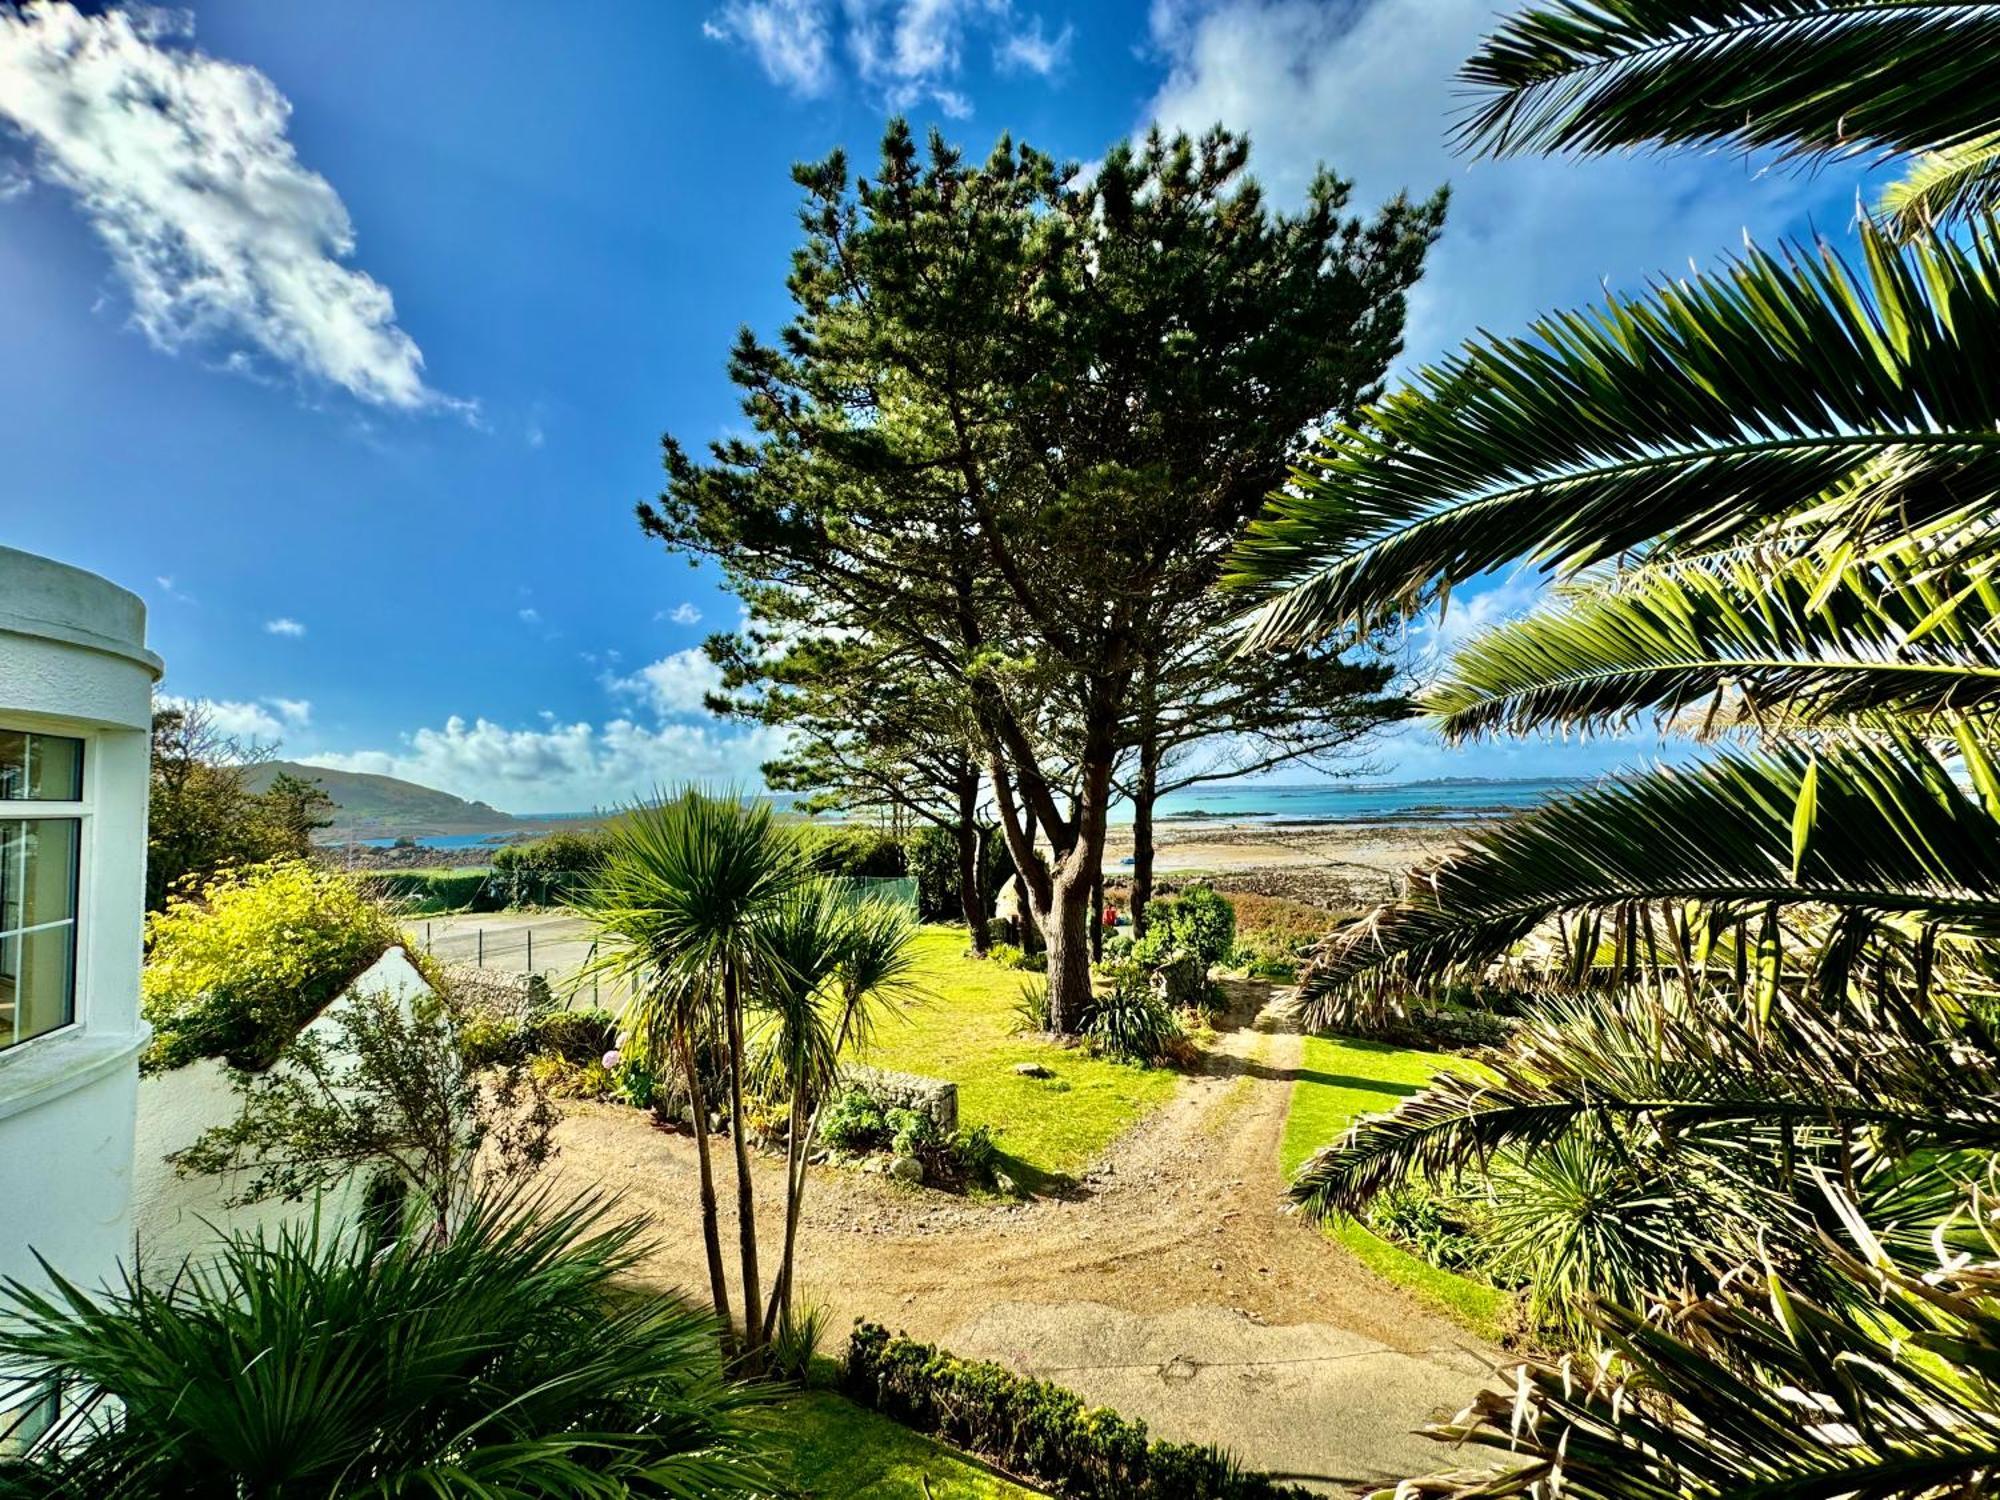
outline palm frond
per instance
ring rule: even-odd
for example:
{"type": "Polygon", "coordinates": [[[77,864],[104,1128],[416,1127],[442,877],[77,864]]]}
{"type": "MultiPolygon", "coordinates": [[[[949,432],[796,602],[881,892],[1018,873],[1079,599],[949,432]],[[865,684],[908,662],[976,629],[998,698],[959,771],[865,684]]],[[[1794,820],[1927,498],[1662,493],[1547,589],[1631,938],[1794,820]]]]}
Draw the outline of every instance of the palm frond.
{"type": "Polygon", "coordinates": [[[2000,134],[1991,134],[1919,156],[1901,178],[1884,189],[1877,206],[1895,237],[1906,240],[1961,222],[1989,215],[2000,209],[2000,134]]]}
{"type": "MultiPolygon", "coordinates": [[[[1696,996],[1669,1006],[1656,994],[1622,993],[1551,1000],[1535,1013],[1507,1049],[1481,1054],[1486,1074],[1448,1071],[1389,1114],[1365,1117],[1303,1165],[1290,1188],[1291,1200],[1313,1219],[1357,1210],[1380,1192],[1414,1174],[1439,1180],[1486,1164],[1502,1151],[1532,1157],[1607,1119],[1646,1125],[1667,1154],[1705,1159],[1745,1184],[1780,1160],[1802,1171],[1831,1150],[1852,1157],[1855,1136],[1911,1149],[2000,1148],[2000,1060],[1982,1029],[1944,1008],[1897,1003],[1864,1020],[1835,1016],[1810,1005],[1783,1005],[1759,1022],[1732,999],[1696,996]]],[[[1760,1219],[1769,1226],[1787,1214],[1766,1200],[1760,1219]]]]}
{"type": "Polygon", "coordinates": [[[1567,796],[1474,835],[1436,866],[1411,875],[1407,893],[1326,939],[1302,976],[1299,1004],[1307,1025],[1331,1025],[1346,996],[1389,984],[1422,987],[1443,979],[1477,979],[1486,966],[1551,918],[1582,913],[1620,913],[1653,903],[1686,903],[1771,924],[1782,909],[1800,905],[1857,923],[1855,937],[1893,917],[1931,931],[1987,941],[2000,937],[2000,823],[1976,793],[1959,785],[1939,753],[1916,743],[1858,741],[1815,750],[1789,744],[1754,754],[1729,749],[1703,765],[1631,773],[1567,796]],[[1798,817],[1810,775],[1814,790],[1804,839],[1798,817]]]}
{"type": "Polygon", "coordinates": [[[2000,338],[2000,237],[1986,224],[1964,245],[1927,240],[1898,249],[1873,227],[1862,228],[1866,274],[1857,274],[1830,248],[1749,253],[1718,270],[1538,322],[1528,338],[1482,338],[1321,441],[1247,534],[1231,562],[1230,584],[1270,595],[1250,621],[1252,644],[1298,641],[1419,605],[1513,558],[1569,572],[1640,549],[1658,557],[1737,542],[1836,493],[1864,544],[1943,516],[1990,508],[2000,491],[2000,380],[1982,352],[2000,338]]]}
{"type": "Polygon", "coordinates": [[[1772,146],[1788,156],[1883,156],[1950,147],[1991,132],[2000,121],[2000,6],[1968,0],[1557,0],[1510,19],[1485,41],[1459,74],[1480,96],[1460,127],[1461,144],[1498,155],[1535,151],[1594,153],[1648,145],[1772,146]]]}
{"type": "Polygon", "coordinates": [[[1920,1275],[1896,1269],[1856,1214],[1835,1195],[1854,1247],[1829,1239],[1820,1246],[1823,1274],[1846,1283],[1850,1294],[1831,1303],[1802,1295],[1770,1267],[1752,1264],[1670,1329],[1641,1309],[1598,1305],[1591,1314],[1610,1347],[1599,1361],[1523,1362],[1451,1421],[1426,1428],[1427,1436],[1504,1454],[1503,1466],[1409,1481],[1394,1490],[1396,1500],[1437,1497],[1483,1500],[1562,1493],[1588,1500],[1705,1500],[1727,1496],[1791,1497],[1973,1495],[1988,1491],[2000,1459],[2000,1404],[1993,1351],[2000,1346],[2000,1264],[1990,1243],[1972,1263],[1937,1266],[1920,1275]]]}
{"type": "Polygon", "coordinates": [[[1926,571],[1921,557],[1882,557],[1872,566],[1752,551],[1699,566],[1641,568],[1628,578],[1578,584],[1558,603],[1479,634],[1457,651],[1442,678],[1420,701],[1449,739],[1462,739],[1487,732],[1620,728],[1647,711],[1669,716],[1689,706],[1731,699],[1737,717],[1774,710],[1790,728],[1867,715],[1919,716],[1989,709],[2000,702],[2000,597],[1985,580],[1964,588],[1926,571]]]}

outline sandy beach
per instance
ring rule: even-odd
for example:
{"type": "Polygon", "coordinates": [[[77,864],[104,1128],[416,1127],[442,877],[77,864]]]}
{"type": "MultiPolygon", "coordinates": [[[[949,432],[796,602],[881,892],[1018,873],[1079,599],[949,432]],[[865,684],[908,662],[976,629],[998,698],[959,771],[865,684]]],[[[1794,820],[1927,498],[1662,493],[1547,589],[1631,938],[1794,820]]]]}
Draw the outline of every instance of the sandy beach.
{"type": "MultiPolygon", "coordinates": [[[[1171,819],[1155,824],[1156,876],[1166,879],[1198,873],[1226,878],[1227,886],[1302,899],[1336,908],[1351,908],[1394,895],[1400,877],[1411,868],[1437,858],[1470,829],[1467,823],[1361,823],[1242,821],[1171,819]]],[[[1106,879],[1114,884],[1129,871],[1133,843],[1130,825],[1116,825],[1109,831],[1105,859],[1106,879]]]]}

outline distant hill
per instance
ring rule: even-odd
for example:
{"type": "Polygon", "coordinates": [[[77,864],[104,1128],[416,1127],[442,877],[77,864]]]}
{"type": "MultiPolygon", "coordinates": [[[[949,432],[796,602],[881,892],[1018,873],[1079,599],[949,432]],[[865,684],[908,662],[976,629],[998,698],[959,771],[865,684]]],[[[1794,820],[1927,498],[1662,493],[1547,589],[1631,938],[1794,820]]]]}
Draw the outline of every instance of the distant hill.
{"type": "Polygon", "coordinates": [[[318,782],[338,807],[335,824],[323,837],[416,837],[510,831],[522,825],[519,820],[484,803],[462,799],[451,794],[389,776],[328,769],[284,760],[274,760],[252,767],[246,780],[253,791],[261,791],[281,772],[318,782]]]}

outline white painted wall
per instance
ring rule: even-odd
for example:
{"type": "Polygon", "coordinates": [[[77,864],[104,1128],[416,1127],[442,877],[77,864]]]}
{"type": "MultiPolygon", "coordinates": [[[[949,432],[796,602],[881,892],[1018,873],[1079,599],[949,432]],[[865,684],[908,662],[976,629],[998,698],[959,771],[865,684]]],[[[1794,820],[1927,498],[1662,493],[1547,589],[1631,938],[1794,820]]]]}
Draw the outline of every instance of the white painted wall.
{"type": "Polygon", "coordinates": [[[86,774],[83,806],[16,801],[0,804],[0,816],[82,816],[75,1024],[0,1052],[0,1276],[40,1282],[37,1251],[70,1280],[89,1285],[110,1278],[131,1247],[131,1200],[137,1057],[149,1038],[138,1009],[144,892],[151,694],[162,664],[144,645],[146,611],[139,597],[82,570],[0,546],[0,725],[84,737],[86,774]]]}
{"type": "MultiPolygon", "coordinates": [[[[235,1119],[241,1104],[222,1061],[210,1059],[139,1080],[133,1214],[139,1264],[149,1274],[169,1273],[187,1259],[200,1259],[222,1231],[275,1226],[312,1216],[313,1205],[270,1202],[230,1209],[223,1205],[243,1184],[234,1178],[179,1176],[164,1158],[192,1144],[204,1129],[235,1119]]],[[[430,988],[401,947],[390,949],[305,1030],[332,1041],[337,1031],[329,1017],[349,993],[390,994],[405,1005],[430,988]]],[[[319,1206],[322,1228],[346,1228],[356,1221],[368,1174],[356,1173],[340,1188],[323,1196],[319,1206]]],[[[274,1068],[286,1067],[282,1053],[274,1068]]]]}

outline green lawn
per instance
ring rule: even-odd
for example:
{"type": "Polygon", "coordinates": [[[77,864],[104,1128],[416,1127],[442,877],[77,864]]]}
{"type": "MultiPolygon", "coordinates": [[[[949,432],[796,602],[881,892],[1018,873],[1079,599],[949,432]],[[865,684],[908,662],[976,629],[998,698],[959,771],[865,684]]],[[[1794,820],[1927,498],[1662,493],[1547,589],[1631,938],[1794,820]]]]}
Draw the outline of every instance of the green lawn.
{"type": "Polygon", "coordinates": [[[1010,1173],[1031,1190],[1042,1190],[1055,1179],[1075,1173],[1136,1120],[1171,1097],[1178,1078],[1174,1072],[1093,1058],[1080,1049],[1056,1047],[1017,1033],[1021,1023],[1013,1008],[1028,974],[964,956],[966,938],[962,928],[926,927],[917,936],[921,981],[931,998],[881,1025],[866,1060],[870,1065],[950,1080],[958,1084],[961,1127],[984,1125],[996,1132],[1010,1173]],[[1053,1078],[1037,1080],[1014,1073],[1015,1063],[1035,1061],[1052,1070],[1053,1078]]]}
{"type": "Polygon", "coordinates": [[[944,1500],[1030,1500],[1039,1494],[924,1436],[833,1394],[815,1392],[788,1400],[777,1415],[777,1424],[794,1452],[794,1478],[806,1500],[944,1500]]]}
{"type": "MultiPolygon", "coordinates": [[[[1390,1110],[1403,1098],[1420,1091],[1439,1070],[1473,1068],[1476,1064],[1445,1055],[1352,1038],[1306,1036],[1300,1073],[1294,1089],[1281,1150],[1281,1167],[1288,1180],[1317,1149],[1335,1140],[1357,1116],[1390,1110]]],[[[1498,1340],[1509,1299],[1503,1291],[1433,1266],[1376,1235],[1354,1220],[1343,1220],[1328,1231],[1373,1271],[1399,1284],[1489,1340],[1498,1340]]]]}

